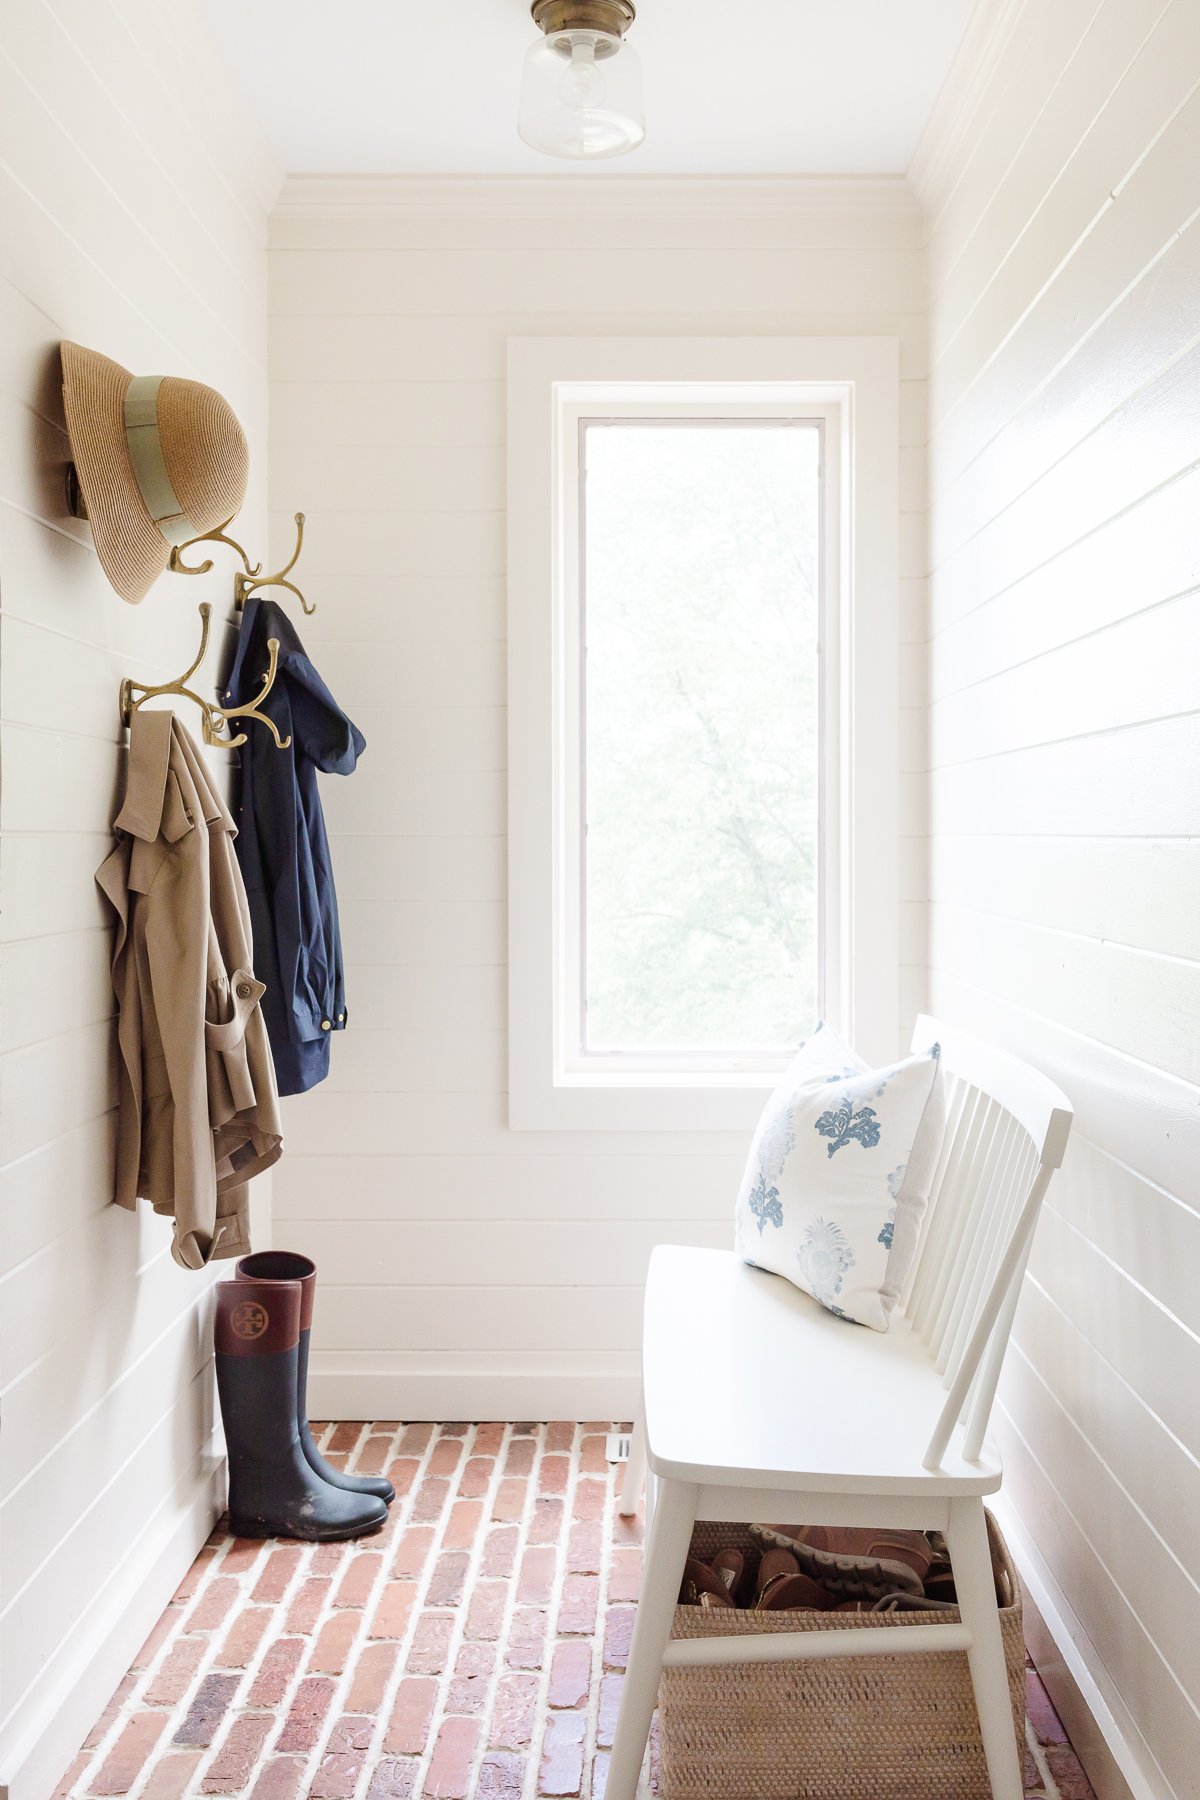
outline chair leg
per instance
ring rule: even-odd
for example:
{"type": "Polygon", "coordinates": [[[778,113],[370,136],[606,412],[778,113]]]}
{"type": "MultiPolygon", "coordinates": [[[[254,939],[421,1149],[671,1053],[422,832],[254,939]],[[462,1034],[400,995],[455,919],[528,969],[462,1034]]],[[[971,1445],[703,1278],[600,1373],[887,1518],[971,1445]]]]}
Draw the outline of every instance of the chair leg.
{"type": "Polygon", "coordinates": [[[626,1465],[618,1508],[619,1515],[626,1517],[633,1515],[636,1511],[647,1476],[646,1444],[643,1421],[640,1412],[633,1425],[629,1458],[626,1465]]]}
{"type": "Polygon", "coordinates": [[[634,1800],[658,1690],[664,1652],[668,1639],[695,1516],[697,1492],[694,1486],[669,1480],[659,1481],[654,1522],[647,1547],[645,1569],[619,1711],[606,1789],[606,1800],[634,1800]]]}
{"type": "Polygon", "coordinates": [[[1023,1772],[1016,1744],[1003,1645],[983,1505],[979,1499],[952,1500],[945,1536],[952,1563],[961,1619],[971,1632],[973,1641],[968,1658],[993,1800],[1024,1800],[1023,1772]]]}

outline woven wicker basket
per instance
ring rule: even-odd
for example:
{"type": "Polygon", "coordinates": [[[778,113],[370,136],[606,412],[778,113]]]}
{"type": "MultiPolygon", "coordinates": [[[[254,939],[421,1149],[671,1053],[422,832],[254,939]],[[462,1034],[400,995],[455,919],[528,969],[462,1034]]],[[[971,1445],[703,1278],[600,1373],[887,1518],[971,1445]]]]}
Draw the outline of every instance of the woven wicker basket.
{"type": "MultiPolygon", "coordinates": [[[[991,1800],[966,1655],[960,1651],[943,1656],[906,1656],[663,1670],[659,1696],[662,1794],[665,1800],[991,1800]]],[[[1021,1599],[1017,1576],[999,1530],[987,1516],[1018,1749],[1023,1754],[1024,1658],[1021,1599]]],[[[671,1635],[686,1638],[828,1629],[829,1615],[807,1610],[761,1614],[679,1606],[671,1635]]],[[[700,1522],[693,1533],[693,1554],[707,1559],[722,1547],[755,1548],[746,1525],[700,1522]]],[[[959,1622],[957,1612],[838,1616],[837,1626],[904,1628],[941,1620],[959,1622]]]]}

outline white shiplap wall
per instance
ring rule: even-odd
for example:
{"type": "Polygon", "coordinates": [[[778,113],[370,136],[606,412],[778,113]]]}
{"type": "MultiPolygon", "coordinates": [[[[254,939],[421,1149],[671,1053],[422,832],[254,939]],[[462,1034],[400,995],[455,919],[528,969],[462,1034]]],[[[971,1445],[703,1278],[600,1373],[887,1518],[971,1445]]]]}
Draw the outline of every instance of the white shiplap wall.
{"type": "Polygon", "coordinates": [[[161,680],[185,667],[198,640],[197,602],[206,596],[227,610],[228,580],[164,578],[139,608],[126,607],[104,583],[85,527],[66,514],[58,340],[72,336],[139,371],[192,375],[226,393],[252,438],[252,492],[242,521],[252,543],[265,537],[265,218],[276,180],[239,110],[192,0],[41,0],[23,8],[0,61],[0,699],[3,764],[0,865],[0,1793],[35,1800],[49,1792],[211,1523],[214,1479],[207,1281],[172,1264],[166,1223],[111,1207],[114,1076],[109,941],[92,877],[107,848],[123,762],[116,693],[123,674],[161,680]]]}
{"type": "MultiPolygon", "coordinates": [[[[1200,7],[1190,0],[1047,0],[1047,4],[991,7],[974,76],[963,67],[912,173],[929,210],[931,303],[929,406],[930,711],[930,999],[934,1009],[1006,1043],[1055,1075],[1078,1107],[1077,1132],[1041,1227],[1001,1394],[1008,1492],[1060,1630],[1051,1679],[1069,1673],[1100,1710],[1110,1705],[1128,1753],[1123,1776],[1141,1794],[1200,1795],[1200,1405],[1200,1128],[1200,212],[1200,7]]],[[[1103,1793],[1121,1790],[1092,1725],[1077,1721],[1103,1793]]]]}
{"type": "MultiPolygon", "coordinates": [[[[924,503],[924,288],[919,216],[903,183],[548,178],[521,181],[292,179],[272,222],[271,503],[280,545],[296,506],[310,515],[305,586],[320,608],[302,627],[318,663],[367,736],[368,750],[352,780],[324,782],[348,956],[349,1031],[334,1041],[330,1083],[286,1107],[288,1154],[275,1180],[275,1243],[305,1248],[321,1265],[313,1402],[324,1416],[514,1417],[605,1416],[632,1399],[643,1270],[652,1245],[669,1240],[725,1244],[745,1143],[723,1136],[509,1132],[505,1123],[505,343],[509,336],[894,334],[901,341],[904,574],[919,576],[924,503]]],[[[924,945],[922,583],[902,582],[906,736],[902,1015],[916,1011],[924,945]]]]}

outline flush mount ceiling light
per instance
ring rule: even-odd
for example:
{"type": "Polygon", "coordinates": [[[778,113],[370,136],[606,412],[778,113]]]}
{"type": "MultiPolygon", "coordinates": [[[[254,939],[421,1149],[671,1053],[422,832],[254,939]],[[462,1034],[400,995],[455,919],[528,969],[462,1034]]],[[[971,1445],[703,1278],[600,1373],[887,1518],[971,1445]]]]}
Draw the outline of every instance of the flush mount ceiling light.
{"type": "Polygon", "coordinates": [[[640,64],[635,52],[623,40],[636,15],[632,0],[533,0],[531,14],[544,37],[529,49],[524,62],[518,129],[520,137],[534,149],[559,157],[592,160],[619,156],[639,146],[644,136],[640,64]]]}

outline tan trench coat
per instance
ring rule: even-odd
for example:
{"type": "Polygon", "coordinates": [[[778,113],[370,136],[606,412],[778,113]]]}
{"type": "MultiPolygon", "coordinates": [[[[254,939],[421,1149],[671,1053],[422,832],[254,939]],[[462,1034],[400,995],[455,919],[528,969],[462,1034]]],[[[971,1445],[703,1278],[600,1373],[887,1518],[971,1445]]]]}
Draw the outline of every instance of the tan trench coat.
{"type": "Polygon", "coordinates": [[[117,917],[111,974],[119,1008],[119,1120],[115,1199],[131,1209],[142,1196],[175,1221],[173,1256],[189,1269],[249,1251],[247,1180],[279,1159],[282,1143],[274,1072],[259,1003],[264,987],[253,976],[249,914],[232,842],[237,826],[211,783],[195,743],[172,713],[137,711],[132,717],[125,801],[115,824],[119,841],[95,877],[117,917]]]}

